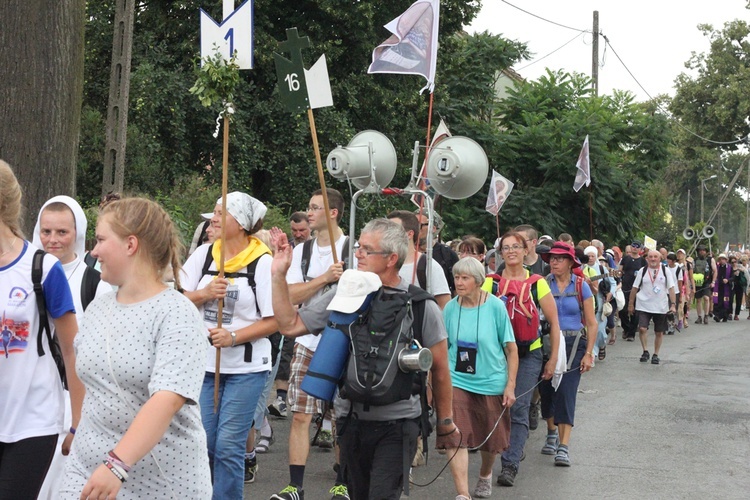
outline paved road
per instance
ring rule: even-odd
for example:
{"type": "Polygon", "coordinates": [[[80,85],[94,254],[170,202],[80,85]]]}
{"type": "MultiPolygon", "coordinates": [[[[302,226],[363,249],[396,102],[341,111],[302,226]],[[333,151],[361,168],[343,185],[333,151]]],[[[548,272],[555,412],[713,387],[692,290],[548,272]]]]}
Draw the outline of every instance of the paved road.
{"type": "MultiPolygon", "coordinates": [[[[659,366],[639,362],[641,348],[638,342],[626,342],[621,339],[607,349],[607,358],[582,378],[578,397],[576,423],[571,440],[571,468],[560,468],[553,465],[553,458],[539,453],[545,438],[543,427],[531,432],[526,448],[526,456],[513,488],[494,486],[492,498],[569,499],[750,499],[750,324],[744,311],[741,321],[719,324],[693,325],[674,336],[665,336],[659,366]]],[[[277,439],[269,454],[260,456],[258,480],[245,488],[245,499],[266,499],[288,483],[286,452],[289,424],[287,420],[273,419],[277,439]]],[[[325,500],[335,478],[332,468],[334,453],[313,449],[308,462],[305,483],[306,500],[325,500]]],[[[453,499],[455,495],[450,474],[446,469],[429,487],[413,487],[411,499],[453,499]]],[[[444,457],[432,451],[428,466],[414,469],[415,482],[426,483],[434,478],[445,463],[444,457]]],[[[470,459],[470,485],[474,484],[478,473],[479,457],[473,454],[470,459]]],[[[653,351],[653,337],[650,333],[649,351],[653,351]]]]}

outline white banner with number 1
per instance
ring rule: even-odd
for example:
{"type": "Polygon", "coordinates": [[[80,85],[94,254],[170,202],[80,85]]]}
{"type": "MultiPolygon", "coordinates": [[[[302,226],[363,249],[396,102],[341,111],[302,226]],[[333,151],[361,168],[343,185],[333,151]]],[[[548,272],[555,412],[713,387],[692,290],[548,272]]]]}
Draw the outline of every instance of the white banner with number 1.
{"type": "Polygon", "coordinates": [[[201,8],[200,14],[201,42],[201,65],[205,58],[214,54],[216,45],[220,52],[226,60],[230,59],[232,53],[237,52],[237,63],[240,69],[253,69],[253,0],[247,0],[229,15],[219,24],[201,8]]]}

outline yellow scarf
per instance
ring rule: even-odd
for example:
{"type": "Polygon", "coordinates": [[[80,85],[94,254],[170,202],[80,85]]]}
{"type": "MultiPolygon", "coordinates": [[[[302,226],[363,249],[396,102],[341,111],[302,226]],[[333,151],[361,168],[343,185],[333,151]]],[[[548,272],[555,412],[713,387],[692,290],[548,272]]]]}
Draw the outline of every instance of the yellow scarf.
{"type": "MultiPolygon", "coordinates": [[[[271,250],[261,241],[257,238],[249,235],[247,247],[230,259],[224,262],[224,273],[234,273],[244,268],[249,264],[264,254],[271,254],[271,250]]],[[[222,240],[218,239],[213,243],[212,254],[213,259],[217,264],[218,270],[220,260],[222,244],[222,240]]]]}

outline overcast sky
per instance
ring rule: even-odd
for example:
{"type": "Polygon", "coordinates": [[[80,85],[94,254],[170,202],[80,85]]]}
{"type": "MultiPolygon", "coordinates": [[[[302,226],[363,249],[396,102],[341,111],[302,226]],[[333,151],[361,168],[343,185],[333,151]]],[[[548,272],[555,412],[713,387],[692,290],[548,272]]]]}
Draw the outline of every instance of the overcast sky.
{"type": "Polygon", "coordinates": [[[746,9],[747,0],[636,0],[624,1],[602,0],[507,0],[512,4],[540,17],[575,29],[561,27],[523,12],[501,0],[483,0],[482,11],[468,28],[469,32],[488,31],[506,38],[527,43],[535,58],[513,66],[525,78],[534,80],[545,73],[546,67],[591,75],[592,61],[592,34],[587,33],[575,38],[578,30],[592,30],[594,10],[599,10],[599,31],[608,38],[612,47],[646,91],[642,90],[601,37],[599,43],[599,82],[600,94],[611,94],[613,88],[632,91],[638,100],[648,100],[647,91],[652,96],[663,94],[674,95],[674,79],[682,72],[687,71],[684,65],[693,52],[709,52],[709,40],[697,28],[698,24],[712,24],[718,31],[726,22],[736,19],[750,20],[750,10],[746,9]],[[551,53],[565,44],[561,49],[537,62],[535,60],[551,53]]]}

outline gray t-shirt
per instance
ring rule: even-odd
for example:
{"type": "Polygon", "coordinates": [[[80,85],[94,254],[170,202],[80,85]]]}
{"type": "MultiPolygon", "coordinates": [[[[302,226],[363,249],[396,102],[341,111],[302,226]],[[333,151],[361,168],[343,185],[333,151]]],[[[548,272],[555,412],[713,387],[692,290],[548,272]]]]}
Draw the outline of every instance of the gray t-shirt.
{"type": "MultiPolygon", "coordinates": [[[[410,399],[383,406],[371,406],[367,412],[361,403],[354,403],[352,415],[361,420],[383,421],[418,417],[421,413],[419,395],[413,395],[410,399]]],[[[330,312],[326,308],[333,298],[336,291],[334,287],[316,300],[299,310],[299,316],[309,332],[315,334],[320,334],[326,326],[330,312]]],[[[426,300],[423,319],[422,345],[429,348],[438,343],[447,339],[447,334],[440,309],[434,301],[426,300]]],[[[346,416],[350,410],[350,402],[337,396],[334,402],[336,416],[346,416]]],[[[396,288],[403,290],[408,290],[408,284],[402,279],[396,288]]]]}
{"type": "Polygon", "coordinates": [[[86,389],[82,415],[65,469],[65,477],[59,498],[78,499],[85,484],[107,454],[120,441],[140,409],[157,391],[169,391],[185,397],[188,401],[176,413],[162,438],[152,451],[135,464],[118,494],[117,499],[155,498],[166,499],[175,498],[208,499],[212,495],[206,438],[197,404],[205,374],[205,354],[208,342],[205,326],[195,306],[184,296],[172,289],[168,289],[153,297],[135,304],[117,304],[114,291],[96,298],[87,309],[74,343],[76,351],[76,370],[86,389]]]}

